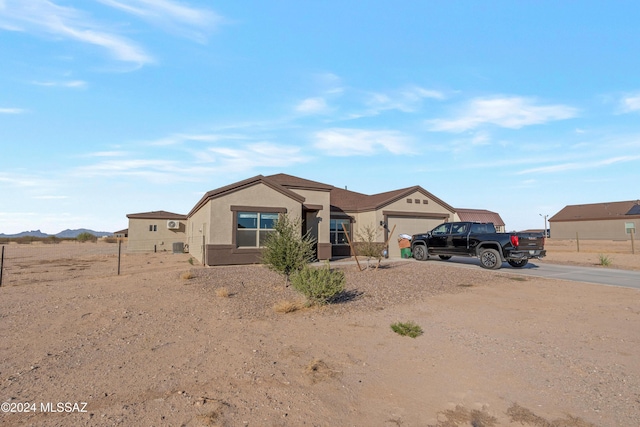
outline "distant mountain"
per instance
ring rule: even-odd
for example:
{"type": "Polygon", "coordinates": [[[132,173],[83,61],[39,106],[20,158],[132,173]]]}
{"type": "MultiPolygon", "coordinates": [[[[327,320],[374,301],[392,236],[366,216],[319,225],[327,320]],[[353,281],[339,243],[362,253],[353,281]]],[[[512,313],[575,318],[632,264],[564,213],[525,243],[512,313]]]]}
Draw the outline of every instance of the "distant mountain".
{"type": "MultiPolygon", "coordinates": [[[[110,236],[114,234],[110,232],[105,232],[101,231],[99,232],[88,229],[77,229],[73,230],[69,229],[66,229],[52,236],[60,238],[76,238],[80,233],[87,232],[94,235],[98,237],[110,236]]],[[[34,237],[45,238],[53,235],[44,233],[39,230],[33,230],[31,231],[25,231],[20,233],[14,234],[4,234],[0,233],[0,238],[16,238],[28,236],[34,237]]]]}
{"type": "Polygon", "coordinates": [[[15,238],[28,236],[35,237],[48,237],[49,235],[40,231],[41,230],[33,230],[31,231],[25,231],[20,233],[14,234],[9,235],[0,233],[0,237],[11,238],[15,238]]]}
{"type": "Polygon", "coordinates": [[[87,232],[96,236],[100,237],[110,236],[114,234],[110,232],[99,232],[88,229],[77,229],[73,230],[67,229],[56,234],[55,236],[59,238],[75,238],[82,233],[87,232]]]}

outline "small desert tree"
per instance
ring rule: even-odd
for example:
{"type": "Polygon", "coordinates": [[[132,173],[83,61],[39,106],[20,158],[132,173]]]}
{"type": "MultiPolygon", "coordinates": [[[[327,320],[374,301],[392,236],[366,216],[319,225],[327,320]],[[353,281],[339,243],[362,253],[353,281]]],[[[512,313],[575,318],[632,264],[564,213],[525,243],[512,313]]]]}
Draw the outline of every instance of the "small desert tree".
{"type": "Polygon", "coordinates": [[[94,235],[88,232],[83,232],[79,234],[78,235],[76,238],[79,242],[83,242],[90,241],[94,242],[97,241],[97,237],[94,235]]]}
{"type": "Polygon", "coordinates": [[[299,218],[292,219],[286,214],[282,214],[276,222],[274,226],[275,231],[267,236],[262,255],[262,261],[268,268],[285,276],[285,286],[288,286],[291,274],[296,271],[300,270],[313,260],[314,256],[314,245],[315,241],[308,232],[303,236],[301,233],[301,222],[299,218]]]}
{"type": "Polygon", "coordinates": [[[384,244],[376,241],[378,232],[375,226],[370,224],[365,226],[364,226],[355,234],[358,239],[357,246],[357,253],[361,256],[367,257],[367,268],[370,268],[370,260],[373,258],[378,260],[378,266],[383,255],[384,244]]]}

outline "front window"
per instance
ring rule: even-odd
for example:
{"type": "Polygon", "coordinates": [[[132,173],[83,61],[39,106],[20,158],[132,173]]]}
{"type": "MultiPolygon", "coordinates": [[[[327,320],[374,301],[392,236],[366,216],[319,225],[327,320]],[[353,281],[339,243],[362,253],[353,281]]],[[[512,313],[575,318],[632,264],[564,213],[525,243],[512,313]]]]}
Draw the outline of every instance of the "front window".
{"type": "Polygon", "coordinates": [[[330,240],[332,244],[337,245],[348,245],[347,234],[348,233],[350,238],[351,228],[351,224],[349,219],[330,219],[330,240]],[[347,233],[344,232],[345,228],[347,233]]]}
{"type": "Polygon", "coordinates": [[[275,232],[275,223],[278,218],[278,213],[244,212],[237,212],[237,218],[236,243],[238,247],[263,247],[267,237],[271,233],[275,232]]]}
{"type": "Polygon", "coordinates": [[[439,235],[450,234],[451,227],[451,223],[445,223],[435,228],[432,232],[433,235],[439,235]]]}

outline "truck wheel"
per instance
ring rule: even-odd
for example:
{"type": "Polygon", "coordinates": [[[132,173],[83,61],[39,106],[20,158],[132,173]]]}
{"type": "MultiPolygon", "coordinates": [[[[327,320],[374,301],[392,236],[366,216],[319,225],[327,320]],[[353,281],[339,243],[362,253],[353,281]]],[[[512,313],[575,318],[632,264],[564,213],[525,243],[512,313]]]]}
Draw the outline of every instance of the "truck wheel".
{"type": "Polygon", "coordinates": [[[449,260],[451,257],[452,256],[444,255],[439,255],[439,258],[442,260],[449,260]]]}
{"type": "Polygon", "coordinates": [[[506,261],[513,267],[516,268],[521,268],[528,264],[528,259],[525,259],[511,260],[512,259],[506,261]]]}
{"type": "Polygon", "coordinates": [[[483,268],[490,269],[499,269],[502,263],[500,255],[498,251],[494,249],[483,249],[480,253],[480,264],[483,268]]]}
{"type": "Polygon", "coordinates": [[[413,257],[417,260],[421,261],[425,261],[429,258],[428,257],[427,249],[425,245],[415,245],[413,249],[413,257]]]}

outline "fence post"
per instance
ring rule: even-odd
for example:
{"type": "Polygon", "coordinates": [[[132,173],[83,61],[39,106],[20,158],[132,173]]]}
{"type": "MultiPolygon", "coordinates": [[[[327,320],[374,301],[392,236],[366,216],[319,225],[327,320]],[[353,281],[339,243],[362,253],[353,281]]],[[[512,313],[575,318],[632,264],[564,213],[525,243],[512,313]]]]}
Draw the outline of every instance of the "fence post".
{"type": "MultiPolygon", "coordinates": [[[[631,236],[631,240],[632,254],[635,254],[635,248],[634,239],[635,229],[633,229],[630,234],[631,236]]],[[[1,279],[0,280],[0,285],[1,283],[1,279]]],[[[3,248],[4,250],[4,247],[3,248]]],[[[1,277],[1,274],[0,276],[1,277]]]]}
{"type": "Polygon", "coordinates": [[[576,240],[577,248],[577,252],[580,252],[579,241],[579,236],[577,231],[576,233],[576,240]]]}
{"type": "Polygon", "coordinates": [[[2,285],[3,270],[4,262],[4,256],[5,246],[3,245],[1,250],[0,265],[0,288],[2,285]]]}
{"type": "Polygon", "coordinates": [[[121,255],[121,245],[122,241],[120,240],[118,240],[118,260],[117,275],[120,275],[121,255]]]}

